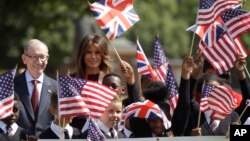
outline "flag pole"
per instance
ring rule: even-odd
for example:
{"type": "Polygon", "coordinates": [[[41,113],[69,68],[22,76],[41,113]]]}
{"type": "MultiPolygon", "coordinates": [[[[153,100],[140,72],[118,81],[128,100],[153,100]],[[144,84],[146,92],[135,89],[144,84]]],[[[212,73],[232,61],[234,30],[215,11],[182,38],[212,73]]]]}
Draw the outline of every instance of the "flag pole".
{"type": "Polygon", "coordinates": [[[192,55],[194,42],[195,37],[195,33],[194,31],[192,38],[191,46],[189,54],[190,57],[192,55]]]}
{"type": "Polygon", "coordinates": [[[118,52],[111,42],[110,43],[111,47],[114,49],[115,53],[118,58],[119,62],[122,63],[122,60],[118,52]]]}

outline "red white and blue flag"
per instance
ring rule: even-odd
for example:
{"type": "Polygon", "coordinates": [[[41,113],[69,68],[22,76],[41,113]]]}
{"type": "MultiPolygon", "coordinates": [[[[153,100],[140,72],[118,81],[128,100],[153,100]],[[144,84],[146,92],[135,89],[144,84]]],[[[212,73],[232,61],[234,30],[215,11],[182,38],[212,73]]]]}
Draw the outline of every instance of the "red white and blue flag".
{"type": "Polygon", "coordinates": [[[106,35],[109,40],[112,40],[118,37],[124,32],[134,25],[134,24],[140,20],[139,17],[136,12],[133,8],[133,0],[101,0],[97,2],[95,2],[89,6],[92,11],[97,21],[97,22],[106,35]]]}
{"type": "Polygon", "coordinates": [[[230,35],[233,39],[237,37],[239,37],[239,35],[243,34],[249,31],[250,29],[250,12],[237,8],[235,9],[230,9],[224,12],[222,16],[221,16],[223,21],[224,21],[226,29],[230,35]]]}
{"type": "Polygon", "coordinates": [[[67,76],[63,76],[65,77],[59,77],[59,105],[59,113],[62,117],[66,116],[89,115],[94,118],[98,119],[102,114],[104,112],[108,105],[117,93],[112,89],[108,88],[108,87],[103,85],[96,82],[84,80],[82,79],[74,78],[67,76]]]}
{"type": "Polygon", "coordinates": [[[213,23],[218,16],[223,12],[228,9],[233,7],[241,1],[242,0],[200,0],[196,23],[198,25],[202,25],[209,24],[213,23]]]}
{"type": "Polygon", "coordinates": [[[14,76],[16,72],[16,68],[5,73],[0,75],[0,119],[3,119],[11,115],[13,109],[14,101],[14,76]]]}
{"type": "Polygon", "coordinates": [[[158,118],[162,119],[165,127],[167,129],[171,127],[171,123],[167,118],[164,113],[157,104],[154,103],[149,100],[146,100],[142,102],[136,102],[131,104],[125,108],[125,114],[123,118],[124,118],[124,122],[127,119],[134,117],[148,119],[154,119],[158,118]]]}
{"type": "Polygon", "coordinates": [[[240,105],[242,98],[243,97],[239,94],[233,91],[232,89],[225,85],[215,86],[203,84],[203,86],[201,96],[200,108],[202,112],[210,111],[211,113],[210,117],[215,120],[220,120],[224,119],[227,115],[231,113],[231,111],[235,109],[240,105]]]}
{"type": "Polygon", "coordinates": [[[95,121],[90,117],[89,122],[89,126],[88,130],[87,141],[104,141],[105,139],[105,138],[101,131],[98,127],[95,121]]]}
{"type": "Polygon", "coordinates": [[[139,74],[144,75],[150,77],[154,80],[156,80],[154,81],[158,80],[158,78],[154,70],[148,60],[139,42],[139,40],[137,40],[137,69],[139,74]]]}
{"type": "Polygon", "coordinates": [[[172,71],[172,69],[166,56],[165,55],[162,44],[161,45],[160,39],[156,36],[154,44],[154,59],[155,69],[158,75],[158,78],[164,83],[167,88],[169,92],[168,100],[170,107],[170,115],[173,116],[174,111],[177,105],[179,92],[178,89],[179,89],[178,86],[177,82],[172,71]]]}
{"type": "Polygon", "coordinates": [[[73,78],[69,76],[59,76],[58,79],[59,100],[59,116],[62,117],[69,117],[83,115],[89,115],[90,113],[90,112],[85,103],[82,97],[81,92],[82,88],[86,83],[86,81],[82,79],[74,78],[73,78]]]}
{"type": "Polygon", "coordinates": [[[83,99],[86,104],[88,109],[89,109],[91,117],[96,118],[96,119],[100,118],[104,111],[105,111],[109,104],[113,99],[116,94],[117,96],[117,92],[113,89],[110,88],[106,86],[93,81],[87,81],[85,85],[82,88],[81,92],[83,99]]]}

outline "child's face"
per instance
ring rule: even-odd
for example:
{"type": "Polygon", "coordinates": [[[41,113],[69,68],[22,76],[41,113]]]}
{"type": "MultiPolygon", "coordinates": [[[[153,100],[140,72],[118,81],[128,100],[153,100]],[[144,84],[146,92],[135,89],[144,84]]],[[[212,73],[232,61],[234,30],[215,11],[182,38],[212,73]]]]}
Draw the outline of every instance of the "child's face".
{"type": "Polygon", "coordinates": [[[123,86],[122,85],[121,79],[119,77],[113,76],[109,76],[108,79],[107,77],[103,83],[105,85],[108,87],[109,87],[116,90],[118,95],[121,94],[123,94],[125,91],[125,87],[123,86]]]}
{"type": "Polygon", "coordinates": [[[107,127],[112,128],[116,126],[120,120],[121,119],[121,115],[122,103],[120,102],[113,102],[115,103],[110,103],[109,105],[102,115],[100,119],[107,127]]]}
{"type": "Polygon", "coordinates": [[[10,125],[14,123],[18,120],[19,116],[19,102],[18,101],[14,101],[14,104],[13,109],[11,115],[7,117],[4,119],[1,120],[8,125],[10,125]]]}
{"type": "Polygon", "coordinates": [[[149,125],[153,133],[157,134],[158,135],[162,134],[162,132],[163,132],[165,127],[164,126],[162,119],[152,119],[148,120],[149,125]]]}

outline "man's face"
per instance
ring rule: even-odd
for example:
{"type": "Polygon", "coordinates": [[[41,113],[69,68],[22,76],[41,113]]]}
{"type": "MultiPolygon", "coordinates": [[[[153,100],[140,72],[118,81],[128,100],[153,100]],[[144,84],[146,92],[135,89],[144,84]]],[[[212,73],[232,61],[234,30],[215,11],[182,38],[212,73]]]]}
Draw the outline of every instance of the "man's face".
{"type": "Polygon", "coordinates": [[[33,43],[25,52],[22,56],[23,63],[26,65],[28,71],[31,75],[32,77],[37,78],[43,73],[47,65],[48,61],[48,56],[49,58],[48,51],[48,50],[46,46],[40,43],[33,43]]]}
{"type": "Polygon", "coordinates": [[[11,115],[7,117],[4,119],[1,120],[8,125],[10,125],[14,123],[18,120],[19,116],[19,110],[20,106],[18,101],[14,101],[14,104],[13,109],[11,115]]]}

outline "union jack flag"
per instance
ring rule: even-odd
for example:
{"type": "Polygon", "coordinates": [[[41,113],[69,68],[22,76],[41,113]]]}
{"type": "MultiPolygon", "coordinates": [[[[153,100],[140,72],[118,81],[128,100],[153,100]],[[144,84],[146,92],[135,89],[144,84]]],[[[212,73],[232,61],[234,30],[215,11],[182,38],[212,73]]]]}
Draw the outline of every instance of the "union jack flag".
{"type": "Polygon", "coordinates": [[[228,32],[233,39],[244,33],[248,32],[250,29],[250,12],[237,8],[238,9],[230,9],[224,12],[225,13],[221,16],[224,22],[228,32]]]}
{"type": "Polygon", "coordinates": [[[157,76],[155,72],[149,62],[140,44],[138,38],[137,40],[137,69],[139,74],[148,76],[152,78],[153,80],[157,80],[157,76]]]}
{"type": "Polygon", "coordinates": [[[197,17],[196,23],[197,25],[201,25],[210,24],[215,21],[216,18],[223,12],[228,9],[233,7],[241,1],[242,0],[200,0],[198,12],[197,17]]]}
{"type": "Polygon", "coordinates": [[[140,118],[151,119],[159,118],[162,119],[165,127],[167,129],[171,127],[171,122],[167,119],[165,115],[158,105],[154,103],[149,100],[146,100],[142,102],[136,102],[131,104],[126,107],[124,121],[127,119],[134,117],[140,118]]]}
{"type": "Polygon", "coordinates": [[[11,115],[13,109],[14,101],[14,83],[13,79],[16,72],[16,68],[5,73],[0,75],[0,119],[3,119],[11,115]]]}
{"type": "Polygon", "coordinates": [[[227,86],[219,85],[221,86],[214,86],[203,84],[203,87],[201,95],[201,100],[200,107],[201,111],[205,112],[210,110],[211,114],[210,117],[215,120],[220,120],[224,119],[227,115],[231,113],[231,111],[238,107],[240,105],[242,98],[243,97],[239,94],[235,92],[230,88],[227,86]]]}
{"type": "Polygon", "coordinates": [[[99,1],[94,3],[90,5],[90,9],[92,10],[97,22],[106,35],[109,40],[112,40],[118,37],[124,32],[134,25],[134,24],[140,20],[136,12],[133,8],[133,0],[101,0],[99,1]]]}
{"type": "Polygon", "coordinates": [[[82,97],[81,92],[82,88],[86,83],[86,81],[81,79],[73,78],[69,76],[59,76],[58,79],[59,100],[59,113],[60,117],[69,117],[83,115],[89,115],[90,113],[90,112],[85,103],[82,97]]]}
{"type": "Polygon", "coordinates": [[[158,75],[158,78],[164,83],[167,88],[169,92],[169,95],[168,99],[170,106],[170,115],[173,116],[174,111],[177,105],[178,99],[178,87],[177,82],[172,71],[172,69],[167,58],[166,57],[164,52],[163,47],[158,37],[159,36],[156,36],[154,46],[154,56],[155,68],[158,75]]]}

